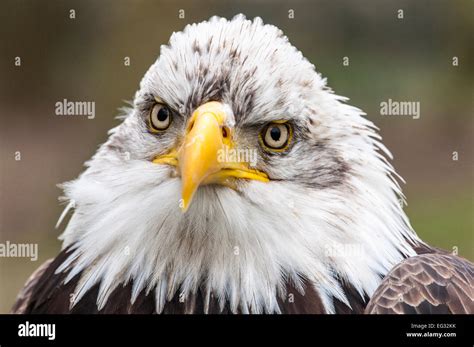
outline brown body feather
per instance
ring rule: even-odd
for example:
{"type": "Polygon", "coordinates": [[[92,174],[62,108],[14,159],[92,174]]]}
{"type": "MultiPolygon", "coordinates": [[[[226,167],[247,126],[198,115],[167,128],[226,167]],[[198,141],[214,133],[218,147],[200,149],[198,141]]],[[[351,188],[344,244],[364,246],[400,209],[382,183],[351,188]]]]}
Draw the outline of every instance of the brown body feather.
{"type": "Polygon", "coordinates": [[[418,313],[429,314],[474,314],[474,265],[461,257],[449,254],[431,253],[433,254],[424,254],[409,258],[402,262],[389,272],[373,295],[366,309],[366,313],[397,314],[414,314],[418,313]]]}
{"type": "MultiPolygon", "coordinates": [[[[441,253],[425,246],[417,248],[419,255],[405,260],[395,267],[385,278],[367,305],[368,297],[362,298],[350,284],[340,282],[351,307],[336,299],[334,303],[336,313],[350,314],[357,313],[473,313],[474,265],[468,261],[446,253],[441,253]]],[[[116,287],[103,308],[99,311],[96,304],[99,285],[94,286],[73,308],[69,306],[81,273],[64,285],[65,273],[55,274],[56,269],[66,260],[68,253],[65,249],[56,258],[45,263],[32,275],[19,295],[12,309],[12,313],[69,313],[88,314],[92,313],[115,314],[149,314],[156,313],[156,304],[153,291],[147,295],[145,291],[141,291],[133,305],[131,301],[132,282],[116,287]]],[[[291,283],[287,283],[285,300],[279,298],[279,305],[282,313],[293,314],[317,314],[326,313],[320,297],[315,289],[304,280],[304,294],[300,293],[291,283]]],[[[179,314],[187,313],[202,314],[231,313],[228,303],[221,308],[217,299],[211,294],[208,301],[203,290],[199,290],[193,295],[181,301],[178,294],[164,305],[162,313],[179,314]]]]}
{"type": "MultiPolygon", "coordinates": [[[[149,314],[156,313],[156,304],[153,291],[147,295],[145,291],[141,291],[133,305],[131,301],[132,283],[117,287],[111,295],[103,308],[99,312],[96,304],[99,285],[93,286],[74,307],[70,307],[71,299],[81,274],[79,274],[66,284],[63,283],[67,273],[55,274],[56,269],[67,259],[68,253],[65,249],[53,260],[46,263],[32,275],[18,297],[12,309],[12,313],[44,313],[48,314],[59,313],[68,313],[87,314],[91,313],[116,314],[149,314]]],[[[224,313],[231,313],[229,305],[225,304],[221,310],[218,300],[211,294],[209,300],[205,300],[205,294],[204,290],[198,290],[195,294],[181,301],[178,294],[164,305],[162,313],[177,314],[193,313],[198,314],[207,313],[211,314],[224,313]]],[[[291,283],[286,283],[286,299],[279,299],[279,303],[282,313],[294,314],[299,313],[326,313],[321,299],[316,291],[304,281],[304,295],[297,290],[291,283]]],[[[354,298],[356,313],[363,313],[364,301],[351,286],[347,288],[348,297],[354,298]]],[[[341,312],[347,312],[348,308],[342,303],[337,303],[337,310],[341,312]]]]}

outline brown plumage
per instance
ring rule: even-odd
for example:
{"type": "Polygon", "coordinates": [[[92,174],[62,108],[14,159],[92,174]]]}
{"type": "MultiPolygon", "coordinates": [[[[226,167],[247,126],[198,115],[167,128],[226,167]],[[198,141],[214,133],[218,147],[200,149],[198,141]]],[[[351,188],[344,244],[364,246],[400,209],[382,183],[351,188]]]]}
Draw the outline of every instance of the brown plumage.
{"type": "MultiPolygon", "coordinates": [[[[474,265],[467,260],[432,248],[417,247],[418,256],[409,258],[397,265],[384,279],[366,306],[368,298],[362,298],[351,285],[340,282],[351,307],[336,299],[334,303],[336,313],[344,314],[359,313],[385,313],[474,313],[474,265]]],[[[43,264],[28,280],[12,309],[12,313],[80,313],[123,314],[149,314],[156,313],[155,296],[142,291],[135,302],[131,303],[132,282],[117,287],[103,309],[98,311],[96,303],[99,285],[94,286],[74,307],[70,309],[70,300],[81,274],[79,274],[68,283],[63,283],[67,273],[55,274],[56,269],[67,258],[68,248],[60,253],[58,257],[43,264]]],[[[164,314],[202,314],[231,313],[227,302],[221,307],[217,299],[211,294],[207,302],[204,290],[198,290],[195,294],[181,301],[178,294],[166,303],[163,310],[164,314]]],[[[291,283],[287,283],[285,299],[278,299],[282,313],[293,314],[315,314],[326,313],[320,297],[305,281],[305,294],[300,293],[291,283]]]]}
{"type": "Polygon", "coordinates": [[[449,254],[423,254],[406,259],[389,272],[373,295],[366,309],[366,313],[397,314],[414,314],[418,313],[433,314],[474,314],[474,265],[461,257],[449,254]]]}
{"type": "MultiPolygon", "coordinates": [[[[61,252],[54,260],[49,260],[33,273],[20,293],[12,309],[12,313],[31,314],[73,313],[78,314],[90,313],[95,314],[149,314],[156,313],[156,304],[154,295],[142,291],[134,303],[131,303],[132,282],[116,288],[102,310],[98,311],[96,303],[99,285],[94,286],[74,307],[70,309],[70,301],[81,274],[79,274],[66,284],[62,283],[68,272],[56,274],[55,271],[68,256],[68,249],[61,252]]],[[[193,296],[180,301],[179,295],[175,296],[164,305],[163,314],[201,314],[205,313],[214,314],[227,314],[231,313],[228,303],[223,304],[222,311],[217,299],[211,293],[209,301],[205,300],[205,294],[203,290],[199,290],[193,296]],[[207,308],[205,302],[209,302],[207,308]]],[[[287,283],[285,297],[278,300],[282,313],[295,314],[326,313],[320,297],[304,280],[304,294],[300,293],[291,283],[287,283]]],[[[364,301],[351,286],[344,287],[346,294],[355,304],[353,311],[340,301],[336,302],[336,313],[362,313],[365,306],[364,301]]]]}

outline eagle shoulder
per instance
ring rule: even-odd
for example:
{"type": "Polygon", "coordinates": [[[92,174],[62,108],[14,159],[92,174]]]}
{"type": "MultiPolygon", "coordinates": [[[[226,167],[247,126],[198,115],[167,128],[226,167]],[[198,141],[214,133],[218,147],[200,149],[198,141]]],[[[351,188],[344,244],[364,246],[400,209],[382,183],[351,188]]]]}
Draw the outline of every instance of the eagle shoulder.
{"type": "Polygon", "coordinates": [[[474,264],[463,258],[451,254],[429,253],[407,258],[390,271],[374,293],[366,308],[365,313],[374,314],[414,314],[418,313],[425,314],[474,314],[474,264]]]}
{"type": "Polygon", "coordinates": [[[19,293],[11,310],[11,313],[17,314],[21,314],[26,313],[27,309],[31,303],[31,302],[35,288],[37,287],[43,275],[50,266],[54,259],[52,258],[45,262],[37,269],[33,273],[27,280],[24,286],[19,293]]]}

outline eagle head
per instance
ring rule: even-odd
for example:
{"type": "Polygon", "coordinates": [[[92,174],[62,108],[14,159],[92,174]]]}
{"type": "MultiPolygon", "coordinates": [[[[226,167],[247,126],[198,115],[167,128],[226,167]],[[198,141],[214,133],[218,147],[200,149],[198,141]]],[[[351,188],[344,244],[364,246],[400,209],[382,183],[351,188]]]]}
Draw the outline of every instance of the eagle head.
{"type": "Polygon", "coordinates": [[[386,273],[405,257],[414,254],[412,243],[417,239],[402,209],[403,198],[392,167],[385,157],[391,155],[381,143],[375,127],[360,110],[344,103],[348,99],[334,94],[312,65],[277,27],[263,24],[261,19],[247,20],[241,15],[231,20],[215,17],[173,34],[168,45],[161,47],[160,56],[144,76],[131,108],[127,109],[120,125],[110,131],[110,137],[87,164],[87,169],[78,179],[64,184],[65,195],[75,210],[62,236],[64,247],[71,247],[70,257],[58,271],[70,270],[67,280],[81,274],[73,305],[93,286],[100,283],[97,305],[101,308],[118,284],[133,281],[132,302],[142,290],[154,293],[158,313],[169,299],[179,294],[186,298],[201,290],[235,312],[280,312],[279,303],[290,295],[287,284],[303,296],[310,286],[317,292],[327,312],[333,312],[335,299],[350,306],[342,287],[348,283],[361,297],[370,296],[386,273]]]}

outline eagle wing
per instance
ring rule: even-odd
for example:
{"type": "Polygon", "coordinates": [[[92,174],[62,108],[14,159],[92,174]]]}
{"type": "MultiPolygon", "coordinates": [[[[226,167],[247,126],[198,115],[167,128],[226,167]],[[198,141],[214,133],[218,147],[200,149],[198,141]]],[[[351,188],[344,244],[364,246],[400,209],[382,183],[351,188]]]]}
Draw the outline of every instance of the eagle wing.
{"type": "Polygon", "coordinates": [[[460,314],[474,314],[474,264],[463,258],[450,254],[430,253],[407,258],[390,271],[374,293],[366,308],[364,313],[375,314],[460,314]]]}

